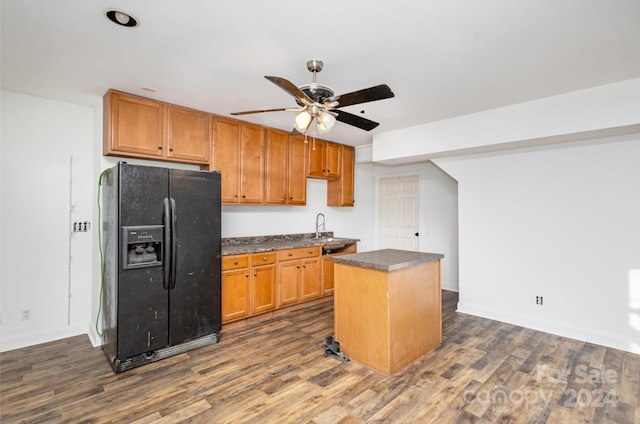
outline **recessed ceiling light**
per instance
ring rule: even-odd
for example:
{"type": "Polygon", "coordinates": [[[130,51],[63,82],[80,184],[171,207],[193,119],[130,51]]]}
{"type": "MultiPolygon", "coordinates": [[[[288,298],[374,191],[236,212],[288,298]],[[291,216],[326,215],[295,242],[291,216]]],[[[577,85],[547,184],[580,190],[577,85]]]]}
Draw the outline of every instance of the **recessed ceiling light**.
{"type": "Polygon", "coordinates": [[[113,22],[119,25],[127,27],[135,27],[139,26],[139,22],[137,18],[128,12],[116,9],[109,9],[105,11],[106,17],[113,22]]]}

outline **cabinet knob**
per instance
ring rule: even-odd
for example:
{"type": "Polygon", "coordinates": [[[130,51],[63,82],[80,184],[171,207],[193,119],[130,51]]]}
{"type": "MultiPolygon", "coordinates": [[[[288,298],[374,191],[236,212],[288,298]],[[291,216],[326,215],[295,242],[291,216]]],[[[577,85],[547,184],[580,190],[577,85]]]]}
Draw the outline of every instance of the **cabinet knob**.
{"type": "Polygon", "coordinates": [[[250,274],[245,274],[245,278],[246,276],[248,279],[249,275],[250,274]]]}
{"type": "Polygon", "coordinates": [[[309,250],[309,252],[308,252],[311,256],[313,254],[313,250],[309,250]]]}
{"type": "Polygon", "coordinates": [[[169,151],[172,152],[173,152],[173,148],[169,148],[169,151]]]}
{"type": "Polygon", "coordinates": [[[268,258],[267,257],[263,257],[263,261],[267,261],[268,258]]]}
{"type": "Polygon", "coordinates": [[[246,199],[246,195],[242,195],[243,200],[245,197],[246,199]]]}
{"type": "Polygon", "coordinates": [[[254,276],[257,276],[257,273],[254,273],[254,276]]]}
{"type": "Polygon", "coordinates": [[[300,269],[300,266],[295,267],[298,269],[300,269]]]}
{"type": "Polygon", "coordinates": [[[162,150],[162,146],[158,146],[158,150],[162,150]]]}
{"type": "Polygon", "coordinates": [[[288,257],[289,255],[290,257],[294,255],[292,253],[288,253],[288,257]]]}
{"type": "Polygon", "coordinates": [[[234,265],[238,265],[238,261],[234,261],[234,265]]]}

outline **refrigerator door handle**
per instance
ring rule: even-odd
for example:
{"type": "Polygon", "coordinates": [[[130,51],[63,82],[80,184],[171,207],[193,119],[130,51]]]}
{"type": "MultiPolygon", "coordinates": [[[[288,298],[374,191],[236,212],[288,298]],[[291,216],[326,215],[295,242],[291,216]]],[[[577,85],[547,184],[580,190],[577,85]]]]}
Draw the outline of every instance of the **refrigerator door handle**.
{"type": "Polygon", "coordinates": [[[171,207],[171,280],[170,289],[173,289],[175,287],[176,279],[177,257],[177,217],[176,202],[172,197],[170,201],[171,207]]]}
{"type": "Polygon", "coordinates": [[[171,213],[169,199],[165,198],[163,201],[164,241],[163,264],[163,287],[166,291],[170,289],[171,265],[171,242],[172,238],[171,229],[171,213]]]}

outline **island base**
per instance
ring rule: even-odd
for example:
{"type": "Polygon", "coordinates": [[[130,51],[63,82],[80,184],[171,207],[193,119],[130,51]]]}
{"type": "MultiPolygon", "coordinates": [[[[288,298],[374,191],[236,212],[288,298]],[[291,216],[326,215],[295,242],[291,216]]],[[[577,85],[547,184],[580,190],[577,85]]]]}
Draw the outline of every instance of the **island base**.
{"type": "Polygon", "coordinates": [[[334,302],[335,326],[335,338],[340,344],[341,350],[347,358],[358,362],[384,375],[391,375],[400,371],[411,362],[440,345],[442,338],[441,299],[441,260],[437,260],[390,272],[340,263],[336,263],[334,268],[335,282],[334,302]]]}

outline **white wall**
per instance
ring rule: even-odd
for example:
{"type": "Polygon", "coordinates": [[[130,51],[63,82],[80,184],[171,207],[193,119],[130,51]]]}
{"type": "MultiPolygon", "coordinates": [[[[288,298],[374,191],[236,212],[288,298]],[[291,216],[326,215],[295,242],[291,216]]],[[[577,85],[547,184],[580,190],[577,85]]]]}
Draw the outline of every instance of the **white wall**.
{"type": "Polygon", "coordinates": [[[71,234],[70,219],[76,221],[93,220],[93,180],[94,130],[93,109],[10,92],[1,91],[1,156],[1,241],[0,304],[2,315],[0,349],[6,350],[68,336],[86,333],[90,320],[93,252],[95,224],[90,232],[71,234]],[[21,321],[22,308],[31,308],[31,320],[21,321]]]}
{"type": "Polygon", "coordinates": [[[380,248],[380,180],[384,178],[417,175],[419,187],[419,239],[418,250],[424,252],[440,253],[445,255],[442,264],[442,287],[447,290],[458,291],[458,205],[457,182],[431,161],[416,164],[392,166],[374,165],[375,202],[374,219],[376,227],[375,248],[380,248]]]}
{"type": "Polygon", "coordinates": [[[355,197],[356,201],[354,207],[330,207],[326,205],[327,193],[327,181],[318,179],[307,179],[307,204],[303,206],[246,206],[224,205],[222,217],[222,237],[241,237],[246,236],[303,233],[315,233],[315,222],[317,213],[324,213],[326,221],[326,231],[333,231],[336,236],[359,238],[361,241],[358,246],[359,251],[371,250],[374,245],[374,228],[372,212],[373,208],[372,174],[373,168],[371,164],[356,164],[355,171],[355,197]]]}
{"type": "Polygon", "coordinates": [[[640,278],[633,279],[640,271],[640,133],[636,135],[465,157],[436,160],[437,164],[458,180],[459,208],[460,298],[459,311],[640,353],[640,299],[633,299],[640,291],[640,278]],[[544,306],[535,305],[537,295],[544,296],[544,306]]]}

